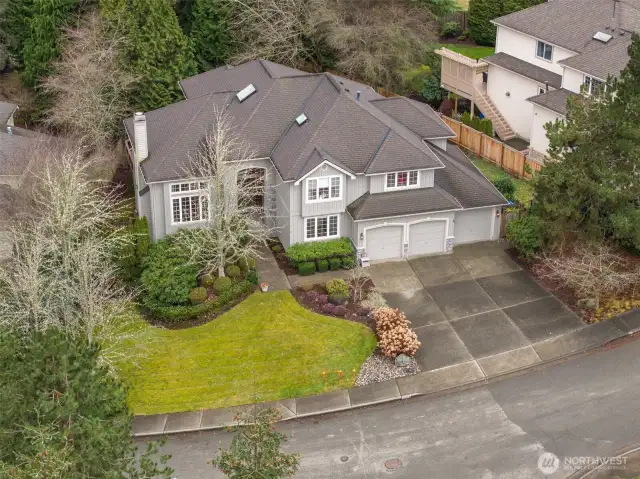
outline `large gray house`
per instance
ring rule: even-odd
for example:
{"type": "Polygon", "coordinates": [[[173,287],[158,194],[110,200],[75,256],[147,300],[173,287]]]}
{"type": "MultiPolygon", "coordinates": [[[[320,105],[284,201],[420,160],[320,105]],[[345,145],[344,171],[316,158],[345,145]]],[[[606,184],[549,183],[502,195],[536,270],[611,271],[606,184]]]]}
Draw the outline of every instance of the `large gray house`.
{"type": "Polygon", "coordinates": [[[257,157],[246,166],[263,172],[268,193],[263,202],[278,230],[279,237],[286,248],[295,243],[345,236],[351,238],[360,253],[374,260],[448,252],[457,244],[497,239],[499,235],[501,210],[507,201],[456,146],[446,141],[455,135],[429,106],[403,97],[384,98],[370,87],[328,73],[312,74],[262,60],[256,60],[234,67],[222,67],[184,80],[180,83],[186,100],[125,120],[130,154],[139,163],[135,173],[138,214],[149,218],[152,238],[157,240],[183,226],[196,226],[203,221],[200,185],[194,178],[186,178],[180,165],[211,127],[216,109],[224,109],[230,116],[241,137],[250,144],[257,157]]]}

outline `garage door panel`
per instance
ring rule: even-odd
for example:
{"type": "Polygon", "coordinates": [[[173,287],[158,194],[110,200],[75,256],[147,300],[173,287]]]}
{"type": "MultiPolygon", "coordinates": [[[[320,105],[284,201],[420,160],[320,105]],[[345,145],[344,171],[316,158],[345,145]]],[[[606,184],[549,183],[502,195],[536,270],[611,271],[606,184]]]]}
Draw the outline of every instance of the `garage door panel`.
{"type": "Polygon", "coordinates": [[[457,212],[455,216],[454,227],[454,244],[468,243],[482,241],[486,241],[491,239],[491,224],[493,213],[493,209],[481,209],[477,210],[457,212]]]}
{"type": "Polygon", "coordinates": [[[367,230],[366,235],[366,241],[365,250],[368,257],[372,260],[399,258],[403,256],[403,226],[385,226],[367,230]]]}
{"type": "Polygon", "coordinates": [[[446,221],[429,221],[427,222],[417,223],[409,226],[409,255],[416,255],[441,253],[445,252],[446,225],[446,221]]]}

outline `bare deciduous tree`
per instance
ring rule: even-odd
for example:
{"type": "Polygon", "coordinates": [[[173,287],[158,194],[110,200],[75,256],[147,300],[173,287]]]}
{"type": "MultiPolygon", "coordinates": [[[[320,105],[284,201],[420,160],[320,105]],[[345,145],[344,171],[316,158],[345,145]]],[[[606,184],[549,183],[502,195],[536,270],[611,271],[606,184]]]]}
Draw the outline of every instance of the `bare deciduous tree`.
{"type": "Polygon", "coordinates": [[[631,292],[632,296],[636,294],[640,288],[640,269],[629,265],[627,261],[608,244],[579,244],[568,253],[560,252],[547,254],[541,257],[541,264],[537,268],[540,276],[567,285],[584,297],[594,299],[598,308],[601,297],[631,292]]]}
{"type": "Polygon", "coordinates": [[[212,127],[203,140],[200,148],[190,157],[185,169],[186,177],[196,179],[203,184],[207,194],[201,199],[205,204],[202,210],[205,216],[203,225],[188,234],[178,235],[177,239],[190,253],[191,260],[209,272],[225,277],[225,264],[234,263],[245,257],[261,257],[263,247],[276,228],[268,223],[275,221],[275,211],[270,202],[272,192],[266,183],[267,171],[254,168],[252,160],[256,156],[235,131],[232,121],[223,111],[214,106],[214,119],[212,127]]]}
{"type": "Polygon", "coordinates": [[[315,62],[314,53],[314,42],[321,36],[315,13],[323,2],[319,0],[223,0],[230,6],[232,14],[231,19],[231,25],[237,45],[241,45],[241,49],[233,58],[234,63],[240,63],[250,60],[260,58],[292,66],[299,66],[306,62],[315,62]]]}
{"type": "Polygon", "coordinates": [[[123,213],[124,203],[117,192],[103,181],[95,180],[89,175],[92,165],[79,151],[47,145],[50,149],[42,158],[34,177],[24,185],[30,190],[25,196],[31,206],[11,222],[9,230],[13,243],[13,254],[0,271],[0,325],[13,328],[26,334],[55,327],[72,337],[84,336],[90,343],[100,343],[104,348],[102,357],[110,367],[125,350],[120,348],[122,341],[137,335],[136,329],[127,327],[127,312],[132,297],[118,280],[118,270],[113,257],[127,238],[115,225],[123,213]]]}
{"type": "Polygon", "coordinates": [[[68,133],[81,136],[88,147],[97,147],[108,146],[117,138],[122,119],[131,113],[128,100],[136,79],[122,68],[118,58],[126,38],[113,28],[108,29],[97,12],[86,17],[78,27],[67,31],[62,54],[54,66],[54,74],[45,80],[43,86],[45,90],[53,94],[55,100],[52,106],[47,112],[47,119],[50,124],[68,133]]]}
{"type": "Polygon", "coordinates": [[[350,270],[349,275],[349,280],[351,284],[353,291],[353,297],[354,301],[360,302],[364,297],[364,288],[367,282],[371,278],[367,270],[358,264],[357,266],[350,270]]]}

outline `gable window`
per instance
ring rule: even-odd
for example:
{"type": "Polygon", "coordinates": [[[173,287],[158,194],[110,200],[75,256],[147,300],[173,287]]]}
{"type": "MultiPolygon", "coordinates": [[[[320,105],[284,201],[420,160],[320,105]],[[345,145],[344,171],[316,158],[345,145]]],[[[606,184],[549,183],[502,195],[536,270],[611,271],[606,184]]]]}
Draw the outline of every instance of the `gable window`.
{"type": "Polygon", "coordinates": [[[537,44],[536,56],[543,59],[548,61],[552,61],[553,46],[539,40],[538,39],[537,44]]]}
{"type": "Polygon", "coordinates": [[[546,89],[543,87],[538,87],[538,95],[541,95],[546,93],[546,89]]]}
{"type": "Polygon", "coordinates": [[[386,189],[415,187],[418,186],[418,170],[412,170],[410,171],[388,173],[386,176],[386,189]]]}
{"type": "Polygon", "coordinates": [[[317,240],[337,237],[339,234],[338,215],[330,215],[330,216],[306,218],[305,223],[305,241],[317,240]]]}
{"type": "Polygon", "coordinates": [[[188,183],[182,183],[172,184],[170,188],[170,196],[172,208],[172,224],[191,223],[205,221],[209,218],[209,201],[206,190],[206,182],[190,182],[188,183]]]}
{"type": "Polygon", "coordinates": [[[336,200],[341,199],[341,176],[326,176],[328,177],[311,178],[307,180],[307,202],[312,202],[336,200]]]}
{"type": "Polygon", "coordinates": [[[584,78],[585,92],[590,95],[600,93],[605,87],[605,83],[602,81],[590,76],[585,76],[584,78]]]}

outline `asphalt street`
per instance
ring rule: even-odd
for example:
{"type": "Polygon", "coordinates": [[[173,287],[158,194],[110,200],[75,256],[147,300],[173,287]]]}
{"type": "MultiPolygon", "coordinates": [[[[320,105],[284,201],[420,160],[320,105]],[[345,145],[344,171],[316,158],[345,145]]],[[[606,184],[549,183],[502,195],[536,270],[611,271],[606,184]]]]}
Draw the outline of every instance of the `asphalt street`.
{"type": "MultiPolygon", "coordinates": [[[[564,458],[607,456],[629,445],[640,443],[640,341],[633,341],[616,348],[595,353],[485,386],[437,397],[424,397],[315,418],[304,419],[280,424],[279,429],[291,437],[285,449],[300,452],[302,457],[299,478],[362,478],[395,477],[441,479],[476,478],[565,478],[576,470],[564,465],[552,475],[545,476],[538,467],[538,460],[543,452],[553,452],[564,462],[564,458]],[[402,466],[389,471],[383,463],[397,457],[402,466]]],[[[207,463],[215,454],[219,444],[226,445],[230,437],[228,432],[212,431],[170,436],[164,450],[174,455],[169,464],[176,469],[174,476],[180,479],[224,477],[207,463]]],[[[626,477],[622,469],[618,476],[626,477]]]]}

